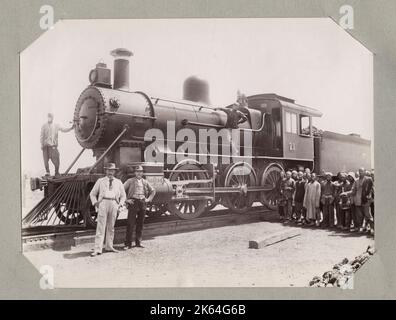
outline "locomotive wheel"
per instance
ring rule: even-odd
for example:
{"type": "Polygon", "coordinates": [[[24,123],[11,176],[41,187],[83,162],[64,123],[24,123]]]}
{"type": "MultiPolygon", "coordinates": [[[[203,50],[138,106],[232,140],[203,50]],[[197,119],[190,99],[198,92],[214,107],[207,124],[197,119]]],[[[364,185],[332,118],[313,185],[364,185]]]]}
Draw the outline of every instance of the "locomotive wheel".
{"type": "Polygon", "coordinates": [[[260,182],[260,186],[272,187],[272,189],[268,191],[264,191],[260,192],[260,202],[264,205],[271,210],[277,210],[277,200],[279,197],[279,191],[277,188],[277,182],[279,181],[281,174],[283,170],[282,166],[276,163],[272,163],[262,170],[260,182]]]}
{"type": "Polygon", "coordinates": [[[212,200],[207,200],[207,204],[204,212],[206,214],[208,213],[218,205],[221,203],[221,199],[217,197],[216,197],[214,201],[212,200]]]}
{"type": "Polygon", "coordinates": [[[236,213],[244,213],[248,211],[255,199],[255,194],[247,192],[247,187],[256,186],[256,175],[252,167],[246,163],[241,162],[230,165],[225,172],[224,183],[224,187],[233,187],[237,188],[242,191],[238,193],[225,194],[222,198],[226,207],[236,213]]]}
{"type": "Polygon", "coordinates": [[[95,208],[92,204],[89,196],[88,195],[86,202],[86,213],[85,218],[86,226],[89,228],[96,228],[97,222],[96,223],[97,217],[97,211],[96,213],[95,208]]]}
{"type": "Polygon", "coordinates": [[[71,209],[67,204],[62,202],[57,205],[55,209],[57,217],[58,217],[60,221],[64,223],[66,225],[76,225],[80,224],[83,220],[84,218],[82,212],[77,209],[71,209]]]}
{"type": "Polygon", "coordinates": [[[163,214],[165,214],[167,210],[167,204],[149,204],[151,205],[147,205],[146,212],[146,213],[149,217],[160,216],[163,214]]]}
{"type": "MultiPolygon", "coordinates": [[[[183,219],[193,219],[198,217],[205,212],[208,204],[208,200],[188,200],[184,201],[173,201],[168,204],[168,208],[170,213],[178,216],[183,219]]],[[[181,171],[180,172],[176,171],[172,173],[170,177],[170,181],[207,179],[207,175],[203,172],[185,172],[185,170],[199,170],[201,169],[200,165],[187,163],[180,166],[180,167],[176,169],[181,171]]],[[[198,184],[190,184],[189,187],[204,187],[204,184],[196,183],[198,184]]]]}
{"type": "Polygon", "coordinates": [[[214,201],[210,200],[207,200],[207,206],[205,211],[208,212],[215,208],[219,203],[220,205],[221,200],[216,198],[214,201]]]}

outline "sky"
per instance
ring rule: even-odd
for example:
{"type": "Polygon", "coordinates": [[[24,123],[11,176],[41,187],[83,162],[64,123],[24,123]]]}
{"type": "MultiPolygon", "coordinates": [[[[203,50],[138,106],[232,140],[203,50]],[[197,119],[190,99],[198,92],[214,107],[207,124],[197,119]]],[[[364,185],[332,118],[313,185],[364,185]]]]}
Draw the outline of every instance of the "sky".
{"type": "MultiPolygon", "coordinates": [[[[78,97],[88,84],[88,73],[99,62],[105,62],[112,70],[114,61],[109,51],[120,47],[127,48],[133,52],[130,65],[130,90],[143,91],[153,96],[181,99],[183,81],[191,75],[197,75],[209,81],[211,103],[216,106],[225,106],[235,101],[238,90],[247,95],[262,93],[274,93],[294,99],[297,103],[315,108],[323,112],[322,118],[314,118],[314,125],[320,129],[346,134],[355,133],[373,141],[373,54],[329,18],[295,18],[247,19],[136,19],[114,20],[61,20],[23,51],[20,56],[21,90],[21,134],[22,172],[31,175],[41,175],[45,173],[39,139],[41,125],[45,123],[48,111],[55,113],[55,122],[65,127],[70,126],[78,97]]],[[[61,156],[61,172],[66,169],[81,149],[72,132],[59,134],[59,149],[61,156]]],[[[94,163],[91,150],[87,150],[73,168],[84,167],[94,163]]]]}

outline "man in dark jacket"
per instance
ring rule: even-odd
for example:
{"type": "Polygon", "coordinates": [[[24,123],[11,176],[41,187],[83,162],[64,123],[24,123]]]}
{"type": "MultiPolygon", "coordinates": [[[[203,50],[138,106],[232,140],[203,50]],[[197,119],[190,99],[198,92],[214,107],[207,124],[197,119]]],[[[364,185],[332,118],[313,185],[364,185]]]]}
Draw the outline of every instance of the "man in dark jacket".
{"type": "Polygon", "coordinates": [[[354,204],[357,223],[355,227],[359,228],[359,232],[363,232],[362,223],[363,225],[363,219],[366,219],[371,228],[370,227],[372,233],[374,229],[374,220],[369,210],[370,204],[372,198],[372,194],[373,182],[371,178],[366,176],[364,168],[359,168],[359,178],[355,182],[353,186],[351,191],[345,193],[346,195],[350,195],[353,199],[354,204]]]}
{"type": "Polygon", "coordinates": [[[231,108],[222,108],[221,110],[225,112],[227,116],[226,127],[226,128],[237,129],[241,123],[245,122],[247,120],[247,116],[241,111],[238,105],[234,104],[231,108]]]}
{"type": "Polygon", "coordinates": [[[326,172],[325,174],[326,180],[321,183],[321,199],[323,218],[322,225],[325,227],[334,228],[335,224],[334,223],[334,206],[335,186],[332,180],[332,172],[326,172]]]}
{"type": "Polygon", "coordinates": [[[306,182],[303,178],[303,173],[304,172],[300,171],[297,174],[297,180],[295,184],[295,188],[294,201],[297,223],[302,224],[305,219],[303,204],[305,192],[305,186],[306,182]]]}
{"type": "Polygon", "coordinates": [[[371,213],[374,219],[375,210],[374,199],[375,194],[374,183],[374,176],[372,175],[373,184],[372,195],[372,200],[370,205],[371,213]]]}
{"type": "Polygon", "coordinates": [[[286,220],[285,221],[286,223],[290,221],[292,217],[292,208],[293,196],[295,189],[295,181],[291,178],[292,174],[289,170],[286,173],[286,177],[283,183],[282,188],[282,192],[285,202],[284,211],[285,209],[285,216],[286,220]]]}
{"type": "Polygon", "coordinates": [[[339,196],[342,194],[351,190],[353,185],[347,180],[347,175],[344,171],[339,174],[339,181],[337,185],[336,192],[336,198],[338,209],[337,222],[337,226],[343,230],[349,230],[351,223],[351,200],[349,196],[339,196]]]}
{"type": "Polygon", "coordinates": [[[143,247],[141,243],[144,220],[146,212],[146,204],[151,202],[155,195],[155,190],[147,180],[143,178],[143,166],[137,166],[135,170],[135,177],[128,179],[124,184],[127,199],[125,202],[128,206],[128,210],[127,229],[124,249],[130,249],[132,246],[132,234],[136,224],[135,246],[141,248],[143,247]]]}
{"type": "Polygon", "coordinates": [[[278,195],[277,201],[278,207],[278,211],[280,220],[283,221],[284,219],[284,215],[285,199],[283,195],[283,186],[285,178],[285,173],[286,172],[282,171],[280,172],[280,176],[276,184],[276,188],[278,195]]]}

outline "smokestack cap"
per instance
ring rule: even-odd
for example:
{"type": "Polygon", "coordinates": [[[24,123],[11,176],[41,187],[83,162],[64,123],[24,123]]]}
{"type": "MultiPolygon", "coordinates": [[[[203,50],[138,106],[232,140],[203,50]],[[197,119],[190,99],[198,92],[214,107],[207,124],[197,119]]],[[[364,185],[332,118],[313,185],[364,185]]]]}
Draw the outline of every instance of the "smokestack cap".
{"type": "Polygon", "coordinates": [[[118,90],[122,90],[129,91],[129,67],[130,57],[134,54],[127,49],[123,48],[118,48],[113,50],[110,54],[114,57],[114,72],[113,89],[118,90]]]}
{"type": "Polygon", "coordinates": [[[127,49],[123,48],[118,48],[111,51],[111,55],[116,58],[128,57],[133,56],[133,53],[127,49]]]}

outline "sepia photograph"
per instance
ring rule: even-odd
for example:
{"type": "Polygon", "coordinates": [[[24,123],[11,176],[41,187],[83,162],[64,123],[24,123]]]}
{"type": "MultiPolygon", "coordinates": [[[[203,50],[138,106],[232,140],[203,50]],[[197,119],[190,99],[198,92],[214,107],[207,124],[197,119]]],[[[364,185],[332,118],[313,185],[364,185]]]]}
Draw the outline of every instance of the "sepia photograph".
{"type": "Polygon", "coordinates": [[[22,252],[38,271],[51,275],[50,285],[56,288],[252,287],[323,287],[354,288],[354,275],[375,254],[374,187],[373,53],[330,18],[207,18],[201,19],[111,19],[61,20],[20,53],[21,215],[22,252]]]}

